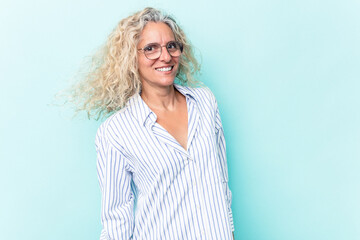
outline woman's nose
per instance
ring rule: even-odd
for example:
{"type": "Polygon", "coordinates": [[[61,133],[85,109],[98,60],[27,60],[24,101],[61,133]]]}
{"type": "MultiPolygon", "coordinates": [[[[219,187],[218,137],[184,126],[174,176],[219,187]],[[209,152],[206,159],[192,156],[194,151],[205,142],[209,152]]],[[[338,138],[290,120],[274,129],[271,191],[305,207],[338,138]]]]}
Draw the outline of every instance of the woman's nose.
{"type": "Polygon", "coordinates": [[[169,62],[171,59],[172,58],[167,49],[166,46],[163,46],[162,49],[161,54],[159,58],[160,62],[161,61],[169,62]]]}

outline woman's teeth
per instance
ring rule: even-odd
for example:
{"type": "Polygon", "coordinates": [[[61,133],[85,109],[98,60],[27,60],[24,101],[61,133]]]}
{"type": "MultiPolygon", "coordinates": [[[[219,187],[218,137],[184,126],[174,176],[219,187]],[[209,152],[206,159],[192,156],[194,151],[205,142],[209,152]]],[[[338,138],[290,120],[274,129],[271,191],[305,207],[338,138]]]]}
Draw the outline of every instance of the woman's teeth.
{"type": "Polygon", "coordinates": [[[158,71],[164,71],[162,72],[166,71],[170,71],[172,69],[172,65],[171,67],[157,68],[155,69],[158,71]]]}

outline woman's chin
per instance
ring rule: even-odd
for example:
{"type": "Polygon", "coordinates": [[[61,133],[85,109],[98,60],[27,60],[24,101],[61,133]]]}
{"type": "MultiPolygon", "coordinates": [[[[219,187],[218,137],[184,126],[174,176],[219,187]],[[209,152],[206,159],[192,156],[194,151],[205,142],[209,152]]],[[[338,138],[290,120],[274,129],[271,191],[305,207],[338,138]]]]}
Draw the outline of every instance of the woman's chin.
{"type": "Polygon", "coordinates": [[[174,83],[175,78],[173,77],[164,77],[160,79],[156,79],[156,81],[150,81],[142,80],[142,86],[145,87],[160,87],[160,88],[164,87],[168,87],[173,85],[174,83]]]}

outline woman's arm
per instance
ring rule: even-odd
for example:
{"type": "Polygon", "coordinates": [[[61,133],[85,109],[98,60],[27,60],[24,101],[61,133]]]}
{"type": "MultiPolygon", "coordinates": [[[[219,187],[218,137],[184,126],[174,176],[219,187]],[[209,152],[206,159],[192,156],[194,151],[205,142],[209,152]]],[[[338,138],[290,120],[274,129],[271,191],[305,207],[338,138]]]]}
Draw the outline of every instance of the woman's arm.
{"type": "Polygon", "coordinates": [[[215,111],[216,120],[215,124],[216,132],[217,145],[218,149],[218,154],[220,162],[220,168],[222,175],[222,182],[223,182],[225,198],[227,202],[228,211],[229,219],[231,227],[232,232],[234,232],[234,228],[232,212],[231,208],[232,198],[232,194],[228,186],[228,170],[227,165],[226,150],[226,146],[223,128],[220,116],[219,111],[216,100],[215,101],[215,111]]]}
{"type": "Polygon", "coordinates": [[[102,201],[101,220],[103,228],[100,239],[130,239],[132,235],[132,231],[134,223],[133,211],[134,203],[134,195],[131,190],[131,182],[132,176],[130,172],[126,170],[126,160],[122,153],[111,144],[108,140],[102,125],[99,129],[96,139],[97,161],[97,169],[99,182],[102,194],[102,201]]]}

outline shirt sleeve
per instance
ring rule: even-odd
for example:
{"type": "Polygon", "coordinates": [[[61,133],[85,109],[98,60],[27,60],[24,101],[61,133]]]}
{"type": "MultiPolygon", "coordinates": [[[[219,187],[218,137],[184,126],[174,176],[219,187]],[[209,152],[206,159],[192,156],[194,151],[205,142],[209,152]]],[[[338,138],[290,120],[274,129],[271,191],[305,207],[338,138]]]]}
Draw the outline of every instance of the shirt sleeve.
{"type": "Polygon", "coordinates": [[[216,135],[218,151],[222,176],[225,197],[228,209],[229,220],[231,226],[231,230],[234,231],[234,228],[232,212],[231,208],[232,198],[232,194],[229,188],[228,183],[228,170],[227,165],[226,150],[226,146],[223,128],[221,120],[219,111],[216,100],[215,99],[216,119],[215,127],[216,129],[216,135]]]}
{"type": "Polygon", "coordinates": [[[97,168],[98,178],[102,195],[102,201],[101,220],[103,227],[100,238],[100,240],[106,240],[131,239],[134,223],[134,215],[133,211],[134,205],[134,195],[131,189],[132,173],[126,169],[126,160],[122,153],[109,142],[103,130],[103,126],[101,126],[98,131],[96,138],[97,162],[97,168]]]}

